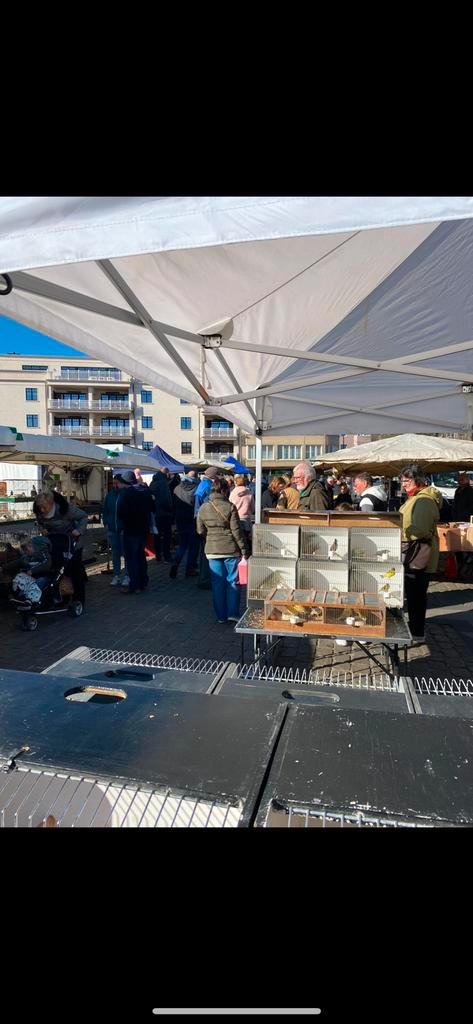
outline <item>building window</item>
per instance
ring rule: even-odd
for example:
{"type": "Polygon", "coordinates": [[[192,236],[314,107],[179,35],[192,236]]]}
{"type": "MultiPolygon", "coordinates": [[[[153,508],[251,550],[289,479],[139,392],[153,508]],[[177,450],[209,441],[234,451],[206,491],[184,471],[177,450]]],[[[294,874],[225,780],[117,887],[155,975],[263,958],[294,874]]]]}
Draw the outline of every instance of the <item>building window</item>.
{"type": "Polygon", "coordinates": [[[44,372],[48,370],[48,366],[46,365],[26,364],[22,364],[22,371],[40,371],[44,372]]]}
{"type": "Polygon", "coordinates": [[[181,454],[184,455],[191,455],[192,453],[192,443],[188,442],[181,442],[181,454]]]}
{"type": "Polygon", "coordinates": [[[278,460],[300,460],[301,456],[301,445],[277,445],[277,456],[278,460]]]}
{"type": "Polygon", "coordinates": [[[88,420],[83,417],[54,417],[54,425],[64,427],[73,428],[84,427],[88,427],[88,420]]]}
{"type": "Polygon", "coordinates": [[[153,429],[153,417],[149,416],[143,416],[142,419],[142,428],[145,429],[153,429]]]}
{"type": "MultiPolygon", "coordinates": [[[[262,445],[262,460],[272,460],[274,456],[274,450],[273,445],[262,445]]],[[[247,458],[251,460],[256,460],[256,445],[247,445],[247,458]]]]}
{"type": "Polygon", "coordinates": [[[181,429],[185,430],[189,430],[192,429],[192,422],[191,417],[181,417],[180,423],[181,425],[181,429]]]}
{"type": "Polygon", "coordinates": [[[182,405],[186,405],[191,404],[186,400],[180,399],[180,404],[182,405]]]}
{"type": "Polygon", "coordinates": [[[315,445],[311,444],[305,446],[305,458],[310,460],[311,459],[316,459],[322,452],[322,445],[315,445]]]}
{"type": "Polygon", "coordinates": [[[27,415],[26,418],[26,423],[27,427],[38,427],[39,425],[39,419],[38,415],[27,415]]]}
{"type": "Polygon", "coordinates": [[[129,421],[128,419],[113,417],[102,418],[100,426],[103,428],[129,428],[129,421]]]}
{"type": "Polygon", "coordinates": [[[26,401],[37,401],[38,399],[38,389],[36,388],[27,388],[26,387],[25,392],[26,401]]]}
{"type": "Polygon", "coordinates": [[[154,446],[152,441],[144,441],[142,446],[144,451],[148,451],[152,450],[153,446],[154,446]]]}
{"type": "Polygon", "coordinates": [[[141,403],[144,404],[151,404],[152,402],[152,391],[148,390],[142,390],[141,393],[141,403]]]}

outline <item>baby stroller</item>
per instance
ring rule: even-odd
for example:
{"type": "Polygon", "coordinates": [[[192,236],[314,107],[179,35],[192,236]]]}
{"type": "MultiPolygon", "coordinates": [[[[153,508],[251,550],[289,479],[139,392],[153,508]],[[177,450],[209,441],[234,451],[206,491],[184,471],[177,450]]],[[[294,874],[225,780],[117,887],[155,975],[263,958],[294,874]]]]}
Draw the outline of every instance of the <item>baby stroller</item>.
{"type": "Polygon", "coordinates": [[[60,590],[64,577],[70,578],[66,571],[77,547],[77,542],[70,535],[54,534],[49,536],[52,552],[52,568],[49,574],[50,580],[40,593],[36,594],[34,599],[18,593],[10,597],[10,603],[22,618],[22,629],[26,631],[35,631],[39,624],[39,616],[66,613],[73,617],[80,617],[83,612],[83,602],[75,598],[73,594],[66,594],[60,590]]]}

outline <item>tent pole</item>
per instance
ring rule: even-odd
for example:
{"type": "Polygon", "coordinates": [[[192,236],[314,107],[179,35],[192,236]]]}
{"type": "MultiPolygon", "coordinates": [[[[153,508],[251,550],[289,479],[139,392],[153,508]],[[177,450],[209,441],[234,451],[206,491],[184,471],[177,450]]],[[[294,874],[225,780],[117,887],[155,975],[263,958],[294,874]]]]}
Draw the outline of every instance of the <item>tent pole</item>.
{"type": "Polygon", "coordinates": [[[261,522],[261,508],[262,486],[262,432],[260,427],[256,433],[255,439],[256,441],[256,479],[255,502],[255,523],[258,524],[261,522]]]}
{"type": "Polygon", "coordinates": [[[473,395],[471,392],[467,392],[465,397],[466,397],[467,416],[466,421],[468,437],[469,440],[473,440],[473,395]]]}

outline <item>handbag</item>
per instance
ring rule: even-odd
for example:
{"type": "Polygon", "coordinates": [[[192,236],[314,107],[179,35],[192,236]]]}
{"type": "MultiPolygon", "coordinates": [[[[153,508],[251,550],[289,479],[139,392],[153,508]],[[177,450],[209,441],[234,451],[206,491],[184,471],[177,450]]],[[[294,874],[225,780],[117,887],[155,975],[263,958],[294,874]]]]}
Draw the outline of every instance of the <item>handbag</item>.
{"type": "Polygon", "coordinates": [[[431,540],[415,540],[402,542],[401,549],[403,565],[406,570],[424,571],[427,567],[432,553],[432,544],[431,540]]]}

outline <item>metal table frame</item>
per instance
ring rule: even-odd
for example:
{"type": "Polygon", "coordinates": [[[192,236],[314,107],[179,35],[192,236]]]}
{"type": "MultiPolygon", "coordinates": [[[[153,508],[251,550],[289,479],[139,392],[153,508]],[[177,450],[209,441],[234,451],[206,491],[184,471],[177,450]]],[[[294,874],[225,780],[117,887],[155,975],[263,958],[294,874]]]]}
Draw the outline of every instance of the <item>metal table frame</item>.
{"type": "MultiPolygon", "coordinates": [[[[401,674],[407,675],[407,651],[413,642],[407,623],[407,617],[402,610],[396,617],[388,608],[387,621],[387,634],[385,638],[366,637],[366,645],[359,642],[364,639],[361,629],[351,636],[346,635],[342,638],[357,645],[379,669],[392,677],[396,677],[401,674]],[[371,646],[380,646],[384,649],[386,660],[385,666],[370,649],[371,646]],[[400,619],[402,620],[402,631],[394,627],[400,619]],[[403,671],[401,671],[400,648],[403,652],[403,671]]],[[[283,638],[290,639],[306,638],[317,641],[324,639],[335,640],[340,638],[340,634],[319,634],[301,631],[296,634],[286,630],[279,632],[273,629],[269,630],[249,625],[249,621],[259,609],[263,617],[263,606],[256,604],[247,608],[235,627],[235,632],[241,634],[241,663],[245,665],[245,635],[253,635],[253,650],[254,662],[262,661],[270,665],[272,654],[283,638]]]]}

